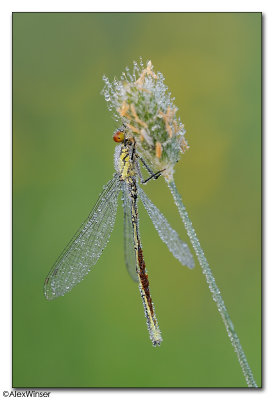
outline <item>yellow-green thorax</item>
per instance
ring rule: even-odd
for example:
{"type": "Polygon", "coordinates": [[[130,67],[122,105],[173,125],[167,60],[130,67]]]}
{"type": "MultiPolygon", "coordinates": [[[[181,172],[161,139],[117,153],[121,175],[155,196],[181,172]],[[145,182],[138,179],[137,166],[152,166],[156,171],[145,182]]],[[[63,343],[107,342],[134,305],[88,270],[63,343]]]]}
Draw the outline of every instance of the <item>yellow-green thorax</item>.
{"type": "Polygon", "coordinates": [[[121,179],[126,181],[128,178],[135,175],[135,172],[134,161],[131,156],[130,151],[128,146],[122,143],[120,155],[118,161],[118,171],[120,175],[121,179]]]}

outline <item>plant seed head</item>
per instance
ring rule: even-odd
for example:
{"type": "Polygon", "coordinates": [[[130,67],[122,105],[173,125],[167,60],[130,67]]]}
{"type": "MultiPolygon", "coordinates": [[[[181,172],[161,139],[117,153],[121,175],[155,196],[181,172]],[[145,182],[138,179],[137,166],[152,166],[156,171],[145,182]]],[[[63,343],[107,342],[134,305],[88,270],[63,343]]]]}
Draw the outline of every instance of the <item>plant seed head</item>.
{"type": "Polygon", "coordinates": [[[181,153],[183,153],[188,149],[188,145],[184,136],[186,132],[184,126],[176,115],[178,110],[174,103],[174,99],[165,84],[163,75],[159,72],[155,73],[151,61],[148,61],[145,67],[141,59],[139,63],[134,62],[132,72],[127,68],[122,74],[119,80],[115,79],[111,83],[105,75],[103,78],[105,85],[103,92],[105,99],[108,103],[108,108],[113,114],[115,119],[119,124],[124,126],[125,134],[127,138],[134,138],[138,152],[151,166],[155,171],[164,170],[163,174],[168,181],[173,179],[174,167],[179,158],[181,153]]]}

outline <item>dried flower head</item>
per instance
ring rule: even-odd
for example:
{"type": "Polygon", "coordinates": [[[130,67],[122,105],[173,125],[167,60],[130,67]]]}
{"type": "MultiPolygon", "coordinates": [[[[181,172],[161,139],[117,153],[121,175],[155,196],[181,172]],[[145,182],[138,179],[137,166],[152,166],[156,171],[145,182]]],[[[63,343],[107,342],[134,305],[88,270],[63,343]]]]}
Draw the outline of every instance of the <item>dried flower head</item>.
{"type": "Polygon", "coordinates": [[[105,84],[103,91],[109,110],[113,112],[115,120],[121,125],[124,125],[125,129],[126,137],[135,139],[138,153],[149,163],[154,170],[166,170],[162,173],[168,181],[172,180],[175,164],[179,159],[180,153],[184,153],[188,146],[184,136],[186,131],[179,118],[176,117],[177,108],[174,104],[174,98],[172,98],[167,86],[164,83],[164,77],[160,72],[154,73],[151,61],[148,61],[146,67],[143,64],[141,59],[139,63],[134,62],[132,74],[127,67],[125,72],[122,73],[120,80],[115,79],[111,83],[107,77],[103,77],[105,84]]]}

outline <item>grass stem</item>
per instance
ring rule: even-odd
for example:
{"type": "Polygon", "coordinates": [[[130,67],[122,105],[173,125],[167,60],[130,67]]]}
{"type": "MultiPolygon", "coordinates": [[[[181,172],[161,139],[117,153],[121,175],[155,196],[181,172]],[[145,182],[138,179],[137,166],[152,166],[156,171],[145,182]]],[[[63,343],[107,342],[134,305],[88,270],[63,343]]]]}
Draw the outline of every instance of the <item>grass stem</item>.
{"type": "Polygon", "coordinates": [[[247,383],[248,387],[257,387],[254,377],[248,362],[233,324],[229,315],[223,299],[207,260],[203,251],[185,207],[182,201],[182,198],[177,189],[174,180],[167,182],[182,220],[184,224],[192,245],[196,254],[212,295],[213,300],[216,302],[217,308],[222,318],[229,338],[236,353],[243,373],[247,383]]]}

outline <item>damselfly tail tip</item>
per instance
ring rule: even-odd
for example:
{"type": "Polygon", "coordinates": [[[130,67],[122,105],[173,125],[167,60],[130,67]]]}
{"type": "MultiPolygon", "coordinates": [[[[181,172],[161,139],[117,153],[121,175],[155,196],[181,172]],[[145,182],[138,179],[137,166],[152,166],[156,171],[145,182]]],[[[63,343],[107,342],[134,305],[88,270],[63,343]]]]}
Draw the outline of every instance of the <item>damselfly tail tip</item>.
{"type": "Polygon", "coordinates": [[[160,340],[154,341],[153,344],[154,347],[160,346],[160,345],[162,341],[162,339],[160,340]]]}
{"type": "Polygon", "coordinates": [[[152,341],[153,346],[155,347],[160,346],[161,342],[163,341],[160,330],[158,329],[153,332],[150,332],[150,337],[152,341]]]}

